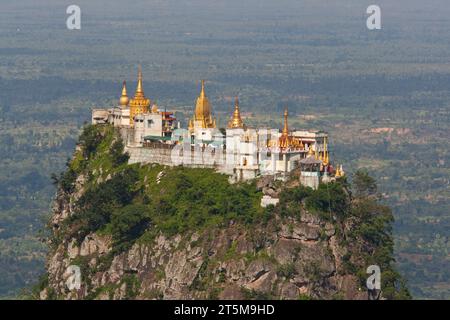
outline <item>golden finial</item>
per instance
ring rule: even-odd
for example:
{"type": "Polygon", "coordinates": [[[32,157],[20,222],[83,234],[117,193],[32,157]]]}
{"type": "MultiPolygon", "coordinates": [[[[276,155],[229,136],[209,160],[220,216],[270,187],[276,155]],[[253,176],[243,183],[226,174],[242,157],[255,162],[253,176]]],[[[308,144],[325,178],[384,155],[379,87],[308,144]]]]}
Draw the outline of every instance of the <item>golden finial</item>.
{"type": "Polygon", "coordinates": [[[324,165],[328,165],[329,163],[329,154],[327,151],[324,156],[323,163],[324,161],[324,165]]]}
{"type": "Polygon", "coordinates": [[[341,172],[338,164],[335,171],[335,177],[337,178],[341,177],[341,172]]]}
{"type": "Polygon", "coordinates": [[[324,148],[323,159],[324,165],[328,165],[329,163],[329,156],[327,144],[327,139],[325,136],[324,141],[324,148]]]}
{"type": "Polygon", "coordinates": [[[143,77],[142,76],[142,70],[141,66],[139,66],[138,77],[138,81],[136,90],[134,98],[130,100],[129,104],[130,106],[130,126],[134,127],[134,117],[139,114],[147,113],[151,104],[151,103],[150,99],[147,99],[144,94],[142,82],[143,77]]]}
{"type": "Polygon", "coordinates": [[[143,82],[142,70],[141,66],[139,66],[138,73],[138,81],[135,96],[138,97],[143,97],[144,95],[143,86],[142,82],[143,82]]]}
{"type": "Polygon", "coordinates": [[[314,156],[315,155],[314,151],[312,147],[312,144],[309,144],[309,147],[308,156],[314,156]]]}
{"type": "Polygon", "coordinates": [[[284,136],[287,136],[289,132],[288,127],[288,109],[286,106],[284,113],[284,127],[282,132],[284,136]]]}
{"type": "Polygon", "coordinates": [[[235,108],[232,119],[231,120],[228,125],[229,128],[241,128],[244,126],[243,122],[241,118],[239,104],[239,100],[237,96],[235,99],[235,108]]]}
{"type": "Polygon", "coordinates": [[[201,90],[200,97],[204,98],[206,96],[205,91],[205,80],[201,80],[201,90]]]}
{"type": "Polygon", "coordinates": [[[343,168],[343,165],[341,165],[340,168],[340,172],[341,176],[345,176],[345,172],[343,168]]]}
{"type": "Polygon", "coordinates": [[[201,91],[199,97],[197,98],[195,110],[194,119],[195,123],[201,123],[202,128],[216,128],[216,123],[211,114],[211,106],[209,101],[205,93],[205,82],[203,79],[201,82],[201,91]]]}
{"type": "Polygon", "coordinates": [[[119,101],[120,105],[120,106],[125,107],[129,104],[129,99],[127,93],[126,85],[126,81],[123,81],[123,84],[122,93],[119,101]]]}

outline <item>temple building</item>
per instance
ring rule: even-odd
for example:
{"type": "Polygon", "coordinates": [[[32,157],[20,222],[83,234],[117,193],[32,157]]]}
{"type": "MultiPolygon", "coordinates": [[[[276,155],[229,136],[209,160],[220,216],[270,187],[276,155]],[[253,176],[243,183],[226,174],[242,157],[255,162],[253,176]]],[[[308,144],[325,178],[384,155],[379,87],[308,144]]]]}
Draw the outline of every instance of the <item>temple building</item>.
{"type": "Polygon", "coordinates": [[[244,124],[241,118],[240,111],[239,103],[239,99],[237,96],[235,99],[235,107],[232,118],[231,119],[228,124],[228,129],[244,128],[244,124]]]}
{"type": "Polygon", "coordinates": [[[212,110],[211,105],[207,96],[205,92],[205,82],[203,79],[201,82],[201,91],[199,97],[197,98],[194,115],[192,119],[190,120],[189,125],[189,130],[206,129],[212,129],[216,128],[216,120],[212,116],[212,110]]]}
{"type": "Polygon", "coordinates": [[[135,93],[134,98],[130,100],[129,104],[130,116],[130,126],[133,127],[134,123],[134,117],[141,114],[148,113],[151,103],[150,99],[146,98],[144,93],[143,86],[142,71],[139,67],[138,77],[138,81],[137,86],[135,93]]]}
{"type": "Polygon", "coordinates": [[[136,91],[132,99],[128,98],[126,82],[123,82],[121,94],[118,106],[108,109],[94,109],[92,112],[92,123],[97,124],[108,123],[120,128],[126,133],[126,142],[131,145],[135,145],[139,146],[143,144],[145,140],[150,140],[157,137],[164,138],[171,138],[172,133],[178,126],[173,112],[163,111],[155,104],[151,105],[151,100],[144,95],[142,70],[139,67],[136,91]]]}
{"type": "Polygon", "coordinates": [[[275,179],[286,180],[293,171],[299,172],[300,183],[315,189],[321,183],[327,183],[345,175],[342,165],[332,166],[329,152],[328,135],[325,131],[289,130],[289,114],[286,107],[283,116],[283,125],[281,130],[268,128],[252,128],[245,124],[241,116],[241,109],[238,96],[235,100],[233,111],[225,129],[218,130],[211,104],[205,92],[205,81],[201,80],[201,91],[196,101],[193,116],[189,121],[187,130],[182,128],[173,113],[152,103],[144,94],[142,71],[139,67],[137,86],[133,99],[128,97],[126,82],[124,81],[117,106],[107,109],[92,109],[92,124],[109,124],[118,128],[126,144],[126,150],[130,155],[129,163],[158,163],[171,166],[180,165],[192,167],[213,168],[230,176],[230,182],[237,182],[270,175],[275,179]]]}

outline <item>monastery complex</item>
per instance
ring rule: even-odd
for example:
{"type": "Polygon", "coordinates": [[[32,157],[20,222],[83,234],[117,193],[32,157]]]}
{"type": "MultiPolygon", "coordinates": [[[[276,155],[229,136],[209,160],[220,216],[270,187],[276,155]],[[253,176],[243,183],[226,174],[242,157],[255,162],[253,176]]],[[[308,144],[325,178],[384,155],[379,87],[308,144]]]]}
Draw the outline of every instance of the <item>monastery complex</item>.
{"type": "Polygon", "coordinates": [[[92,109],[92,124],[99,125],[109,124],[119,129],[126,145],[125,149],[130,155],[129,163],[156,163],[172,166],[184,165],[188,167],[213,168],[222,173],[229,175],[231,182],[237,182],[270,175],[277,179],[285,179],[295,170],[300,171],[300,183],[315,189],[322,183],[326,183],[345,175],[342,165],[333,164],[329,153],[328,134],[322,131],[290,130],[288,123],[289,119],[288,110],[284,112],[284,124],[282,129],[258,128],[250,128],[242,121],[238,97],[235,101],[234,111],[225,130],[217,128],[216,120],[213,114],[212,106],[205,92],[205,82],[201,81],[201,90],[196,102],[194,112],[186,128],[182,128],[172,112],[160,110],[144,93],[142,72],[139,68],[137,87],[133,97],[129,99],[125,81],[118,106],[107,109],[92,109]]]}

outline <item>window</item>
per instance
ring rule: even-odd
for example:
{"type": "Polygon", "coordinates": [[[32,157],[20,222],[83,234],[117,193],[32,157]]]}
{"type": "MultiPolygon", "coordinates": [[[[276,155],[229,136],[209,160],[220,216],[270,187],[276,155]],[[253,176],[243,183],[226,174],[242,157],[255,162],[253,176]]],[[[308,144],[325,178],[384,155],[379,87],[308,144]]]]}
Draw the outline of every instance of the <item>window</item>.
{"type": "Polygon", "coordinates": [[[151,119],[150,118],[147,122],[147,127],[149,128],[153,127],[154,121],[151,119]]]}

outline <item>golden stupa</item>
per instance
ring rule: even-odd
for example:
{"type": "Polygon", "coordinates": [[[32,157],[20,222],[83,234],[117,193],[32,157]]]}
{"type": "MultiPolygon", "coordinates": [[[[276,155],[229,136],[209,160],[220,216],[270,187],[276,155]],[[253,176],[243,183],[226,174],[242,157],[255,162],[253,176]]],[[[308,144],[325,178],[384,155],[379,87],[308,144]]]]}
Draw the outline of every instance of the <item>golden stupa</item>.
{"type": "Polygon", "coordinates": [[[234,110],[232,119],[230,120],[228,124],[228,128],[232,129],[233,128],[243,128],[244,126],[244,124],[241,118],[239,105],[239,101],[238,97],[236,97],[235,102],[235,110],[234,110]]]}
{"type": "Polygon", "coordinates": [[[211,106],[208,98],[205,93],[205,82],[203,79],[201,82],[201,91],[199,97],[197,98],[194,117],[189,123],[189,128],[191,131],[195,127],[199,127],[204,129],[207,128],[216,128],[216,122],[214,118],[213,120],[211,106]]]}
{"type": "Polygon", "coordinates": [[[325,138],[324,141],[324,146],[323,157],[320,159],[322,160],[324,165],[326,166],[329,165],[329,155],[327,142],[327,138],[325,138]]]}
{"type": "Polygon", "coordinates": [[[297,138],[296,138],[289,134],[288,121],[288,111],[286,107],[284,114],[284,126],[283,128],[281,137],[279,138],[278,145],[281,148],[286,149],[288,148],[301,149],[305,148],[301,140],[297,138]]]}
{"type": "Polygon", "coordinates": [[[335,171],[335,177],[338,178],[343,177],[345,176],[345,172],[343,168],[343,165],[337,165],[335,171]]]}
{"type": "Polygon", "coordinates": [[[119,98],[119,103],[122,108],[124,108],[128,106],[130,100],[127,94],[126,83],[126,81],[123,81],[122,93],[120,99],[119,98]]]}
{"type": "Polygon", "coordinates": [[[151,100],[146,98],[143,89],[143,80],[141,67],[139,67],[138,77],[138,81],[136,90],[134,98],[130,100],[129,104],[130,106],[130,126],[134,126],[134,117],[139,114],[146,113],[147,113],[151,104],[151,100]]]}
{"type": "Polygon", "coordinates": [[[158,106],[156,103],[152,105],[151,109],[151,113],[158,113],[159,111],[158,106]]]}

